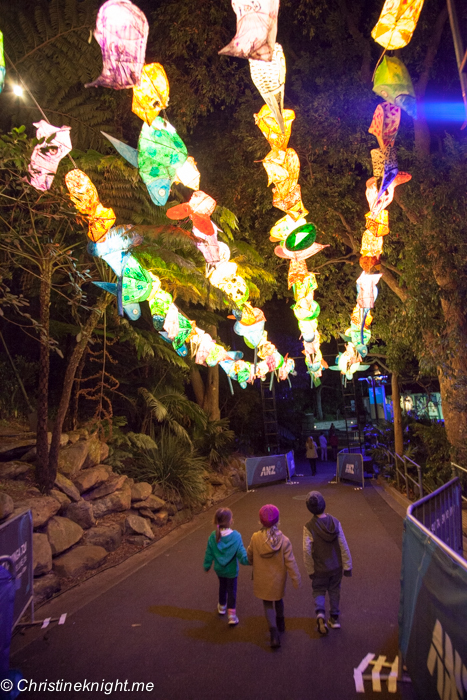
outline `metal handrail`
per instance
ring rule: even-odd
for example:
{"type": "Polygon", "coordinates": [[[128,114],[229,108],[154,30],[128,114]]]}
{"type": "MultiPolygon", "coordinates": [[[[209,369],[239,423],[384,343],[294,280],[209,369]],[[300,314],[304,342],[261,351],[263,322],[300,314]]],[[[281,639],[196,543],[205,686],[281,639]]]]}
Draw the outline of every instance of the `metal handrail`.
{"type": "MultiPolygon", "coordinates": [[[[453,477],[456,476],[455,469],[458,469],[466,473],[467,473],[467,469],[453,462],[451,462],[452,471],[452,475],[453,477]]],[[[461,497],[463,501],[467,502],[467,497],[461,494],[461,497]]]]}
{"type": "Polygon", "coordinates": [[[400,477],[404,478],[407,498],[410,498],[409,491],[409,481],[411,481],[418,490],[419,496],[421,499],[423,497],[424,491],[431,491],[427,487],[423,485],[422,472],[421,466],[406,456],[402,456],[397,453],[392,453],[387,447],[382,446],[386,453],[394,459],[394,465],[396,473],[396,479],[397,487],[400,488],[400,477]],[[412,477],[408,472],[407,465],[407,461],[411,462],[411,464],[415,466],[417,470],[417,480],[412,477]],[[397,464],[397,459],[402,462],[404,470],[402,473],[397,464]]]}

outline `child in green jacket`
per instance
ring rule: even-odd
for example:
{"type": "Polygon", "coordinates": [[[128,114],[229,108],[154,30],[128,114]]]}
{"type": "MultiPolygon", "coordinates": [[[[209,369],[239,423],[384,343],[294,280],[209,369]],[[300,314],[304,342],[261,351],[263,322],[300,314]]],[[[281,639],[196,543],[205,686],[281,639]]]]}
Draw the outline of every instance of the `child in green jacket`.
{"type": "Polygon", "coordinates": [[[233,515],[231,509],[221,508],[215,512],[214,523],[217,529],[209,535],[203,567],[207,573],[214,561],[214,569],[219,579],[219,600],[217,608],[219,615],[224,615],[228,612],[228,625],[235,625],[239,622],[236,612],[237,579],[239,570],[239,562],[244,565],[249,565],[248,557],[239,532],[231,529],[233,522],[233,515]]]}

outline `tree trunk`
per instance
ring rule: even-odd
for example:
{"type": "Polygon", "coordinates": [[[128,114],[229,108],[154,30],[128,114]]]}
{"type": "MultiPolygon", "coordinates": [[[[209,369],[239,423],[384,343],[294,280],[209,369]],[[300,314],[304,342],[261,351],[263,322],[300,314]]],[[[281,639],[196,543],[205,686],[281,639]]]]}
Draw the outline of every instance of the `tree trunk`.
{"type": "Polygon", "coordinates": [[[191,383],[195,396],[196,403],[202,408],[204,401],[205,389],[204,384],[199,367],[193,364],[190,371],[190,377],[191,383]]]}
{"type": "Polygon", "coordinates": [[[398,379],[398,374],[394,371],[391,376],[392,395],[393,407],[394,431],[394,449],[396,454],[403,456],[404,449],[403,440],[402,415],[400,401],[400,395],[398,379]]]}
{"type": "Polygon", "coordinates": [[[81,359],[87,347],[90,338],[105,309],[111,300],[111,296],[107,294],[99,299],[85,325],[81,333],[81,338],[75,347],[68,362],[64,377],[61,397],[52,435],[52,439],[49,453],[48,468],[49,478],[54,482],[56,477],[58,464],[58,457],[62,428],[69,405],[75,374],[81,359]]]}
{"type": "Polygon", "coordinates": [[[40,336],[39,377],[37,403],[37,439],[36,446],[37,456],[36,479],[41,492],[48,493],[53,486],[54,479],[50,479],[48,468],[48,401],[50,354],[49,340],[51,283],[52,275],[52,264],[50,260],[45,259],[41,271],[39,302],[40,306],[39,312],[41,325],[40,336]]]}
{"type": "Polygon", "coordinates": [[[220,420],[219,393],[219,365],[217,364],[212,367],[208,367],[207,379],[206,379],[204,399],[202,407],[211,420],[220,420]]]}
{"type": "Polygon", "coordinates": [[[322,386],[321,383],[319,386],[315,388],[315,393],[314,391],[316,402],[316,407],[317,419],[320,421],[324,420],[323,419],[322,402],[321,398],[322,386]]]}

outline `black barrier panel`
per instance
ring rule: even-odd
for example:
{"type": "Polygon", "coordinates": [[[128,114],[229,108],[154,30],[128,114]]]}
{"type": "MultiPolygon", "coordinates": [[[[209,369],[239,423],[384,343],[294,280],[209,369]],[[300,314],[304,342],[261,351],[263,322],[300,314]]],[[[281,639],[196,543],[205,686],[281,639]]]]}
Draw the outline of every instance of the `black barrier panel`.
{"type": "Polygon", "coordinates": [[[246,467],[247,483],[248,487],[255,485],[259,485],[282,480],[287,480],[288,476],[287,461],[287,455],[272,455],[263,457],[246,459],[246,467]]]}
{"type": "Polygon", "coordinates": [[[412,508],[411,514],[435,535],[456,552],[462,555],[463,551],[462,512],[462,494],[460,480],[456,478],[438,489],[433,493],[415,503],[412,508]]]}
{"type": "Polygon", "coordinates": [[[338,481],[344,479],[359,483],[364,487],[364,479],[363,458],[361,454],[355,454],[343,452],[338,453],[337,469],[336,476],[338,481]]]}
{"type": "Polygon", "coordinates": [[[11,557],[15,563],[16,571],[16,586],[13,623],[13,629],[33,599],[33,561],[32,538],[32,512],[28,510],[0,524],[0,555],[11,557]]]}
{"type": "Polygon", "coordinates": [[[289,478],[295,475],[295,470],[294,451],[292,450],[286,454],[287,463],[288,471],[288,476],[289,478]]]}

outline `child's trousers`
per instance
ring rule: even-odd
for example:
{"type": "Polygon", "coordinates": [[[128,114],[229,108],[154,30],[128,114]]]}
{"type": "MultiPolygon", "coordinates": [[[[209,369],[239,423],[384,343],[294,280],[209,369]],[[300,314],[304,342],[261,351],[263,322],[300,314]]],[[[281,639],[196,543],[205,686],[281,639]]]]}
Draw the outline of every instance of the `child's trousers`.
{"type": "Polygon", "coordinates": [[[277,618],[284,618],[284,604],[282,599],[276,601],[269,601],[263,600],[264,611],[268,624],[269,629],[276,628],[276,622],[277,618]],[[274,611],[274,606],[275,608],[275,614],[274,611]]]}
{"type": "Polygon", "coordinates": [[[237,581],[237,577],[233,578],[230,578],[218,576],[219,580],[219,604],[223,606],[227,603],[227,608],[235,610],[236,606],[237,581]]]}
{"type": "Polygon", "coordinates": [[[325,617],[325,598],[326,592],[328,592],[330,605],[330,615],[334,617],[339,616],[340,591],[342,576],[342,571],[329,575],[316,575],[312,580],[312,590],[315,603],[316,617],[325,617]]]}

